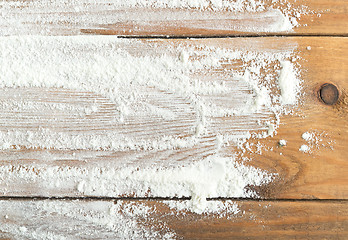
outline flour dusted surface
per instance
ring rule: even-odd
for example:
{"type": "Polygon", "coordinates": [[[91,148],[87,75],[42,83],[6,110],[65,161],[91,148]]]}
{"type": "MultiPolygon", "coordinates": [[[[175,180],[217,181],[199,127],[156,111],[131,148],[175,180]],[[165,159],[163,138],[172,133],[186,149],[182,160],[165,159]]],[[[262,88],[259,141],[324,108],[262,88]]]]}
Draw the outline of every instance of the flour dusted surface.
{"type": "MultiPolygon", "coordinates": [[[[222,48],[210,44],[193,44],[194,40],[176,44],[162,42],[119,39],[115,37],[50,37],[28,36],[24,37],[4,37],[0,39],[0,78],[1,94],[0,109],[3,113],[0,118],[0,146],[3,151],[12,151],[14,160],[24,150],[22,157],[33,159],[24,163],[15,162],[0,166],[0,190],[2,194],[20,195],[29,189],[33,195],[50,196],[67,196],[122,197],[126,196],[145,197],[187,197],[191,199],[183,202],[163,202],[172,208],[199,213],[239,213],[238,206],[232,202],[207,201],[207,198],[225,197],[230,198],[257,197],[258,193],[247,186],[260,186],[270,183],[278,175],[248,165],[233,157],[224,155],[223,149],[231,145],[244,151],[250,138],[266,138],[276,133],[280,123],[280,116],[286,113],[298,100],[300,88],[300,76],[295,63],[290,62],[297,44],[290,44],[279,50],[260,50],[256,47],[222,48]],[[75,164],[66,166],[66,159],[75,164]],[[236,64],[241,67],[224,68],[236,64]],[[283,62],[287,62],[288,67],[284,69],[283,62]],[[10,186],[22,186],[15,190],[10,186]],[[101,159],[106,156],[109,161],[101,159]]],[[[24,233],[4,224],[3,229],[20,235],[24,233]]],[[[63,207],[60,211],[65,211],[70,214],[70,210],[63,207]]]]}
{"type": "MultiPolygon", "coordinates": [[[[261,52],[214,48],[203,46],[199,48],[167,45],[159,46],[155,43],[130,40],[122,40],[112,37],[10,37],[1,39],[0,78],[0,85],[3,89],[2,108],[5,112],[6,118],[0,119],[4,123],[0,133],[0,148],[6,149],[12,146],[29,148],[85,150],[164,150],[199,145],[202,134],[209,137],[220,133],[221,122],[218,118],[233,116],[250,117],[250,124],[233,132],[224,131],[224,135],[231,141],[249,137],[251,130],[268,130],[261,136],[265,137],[274,133],[279,123],[266,115],[280,115],[283,111],[283,104],[295,104],[298,96],[300,80],[293,64],[288,61],[286,69],[278,67],[278,71],[262,73],[262,69],[280,66],[284,60],[290,57],[295,46],[291,46],[282,52],[261,52]],[[221,75],[222,65],[240,61],[243,70],[230,70],[221,75]],[[51,103],[52,94],[65,96],[57,96],[55,101],[69,97],[72,103],[51,103]],[[271,88],[276,85],[279,78],[281,95],[272,92],[271,88]],[[133,50],[131,46],[147,49],[147,56],[133,50]],[[77,92],[77,98],[64,93],[64,89],[77,92]],[[93,102],[87,102],[84,97],[85,93],[92,94],[93,102]],[[87,131],[80,126],[90,124],[95,125],[93,129],[87,131]],[[8,89],[14,89],[15,94],[7,95],[8,89]],[[34,88],[43,90],[43,94],[38,95],[34,88]],[[210,77],[202,77],[201,74],[214,75],[210,77]],[[55,93],[47,92],[47,89],[54,89],[55,93]],[[18,111],[10,111],[15,105],[18,111]],[[14,119],[9,126],[8,119],[14,119]],[[183,61],[182,54],[187,55],[183,61]]],[[[238,117],[234,122],[238,125],[238,117]]]]}
{"type": "Polygon", "coordinates": [[[164,28],[173,28],[180,22],[181,27],[187,27],[196,30],[203,29],[246,32],[279,32],[290,31],[299,25],[298,20],[304,15],[313,12],[305,6],[296,7],[288,2],[281,0],[212,0],[189,0],[171,1],[137,0],[128,1],[118,0],[110,0],[94,1],[86,0],[74,1],[46,0],[30,1],[17,1],[9,0],[0,2],[0,22],[1,26],[0,35],[21,35],[25,34],[54,35],[64,35],[68,32],[72,34],[81,34],[82,29],[88,31],[112,29],[124,29],[119,34],[132,34],[133,31],[146,32],[154,28],[160,30],[164,28]],[[134,27],[128,28],[130,23],[134,27]]]}
{"type": "MultiPolygon", "coordinates": [[[[223,184],[226,179],[219,178],[225,176],[221,171],[236,167],[233,159],[227,159],[219,155],[219,149],[227,145],[239,146],[257,132],[256,136],[263,138],[274,134],[280,121],[273,117],[283,113],[284,92],[291,101],[286,101],[285,104],[295,104],[298,96],[299,82],[295,66],[288,62],[286,69],[281,67],[283,62],[290,57],[295,46],[281,52],[247,51],[227,49],[205,46],[197,47],[166,45],[162,46],[150,41],[123,40],[111,37],[9,37],[0,39],[1,54],[0,61],[0,84],[5,91],[1,105],[7,120],[0,130],[0,145],[2,149],[34,149],[107,151],[136,152],[180,151],[195,148],[207,149],[206,154],[214,156],[203,160],[212,164],[212,170],[221,169],[216,174],[219,179],[212,178],[212,190],[218,190],[214,184],[223,184]],[[211,74],[213,70],[219,72],[223,64],[227,64],[239,61],[244,68],[240,70],[229,70],[218,78],[202,78],[201,73],[211,74]],[[58,94],[64,94],[57,99],[64,99],[72,93],[65,93],[67,90],[77,92],[69,103],[51,103],[49,99],[58,94]],[[232,117],[231,130],[221,131],[220,117],[232,117]],[[240,125],[238,118],[250,118],[248,126],[240,125]],[[271,90],[280,78],[280,94],[271,90]],[[96,100],[90,102],[86,102],[80,92],[87,94],[96,100]],[[147,49],[147,56],[134,50],[134,46],[147,49]],[[270,67],[280,70],[266,73],[259,70],[270,67]],[[6,91],[11,89],[18,94],[6,96],[6,91]],[[36,97],[39,88],[44,92],[36,97]],[[82,126],[94,126],[90,130],[82,126]],[[55,89],[53,93],[44,89],[55,89]],[[17,110],[11,112],[14,105],[17,110]],[[108,109],[103,111],[107,103],[108,109]],[[65,116],[66,111],[72,112],[65,116]]],[[[241,183],[239,192],[229,192],[231,188],[223,188],[217,192],[202,193],[200,189],[206,190],[206,183],[192,182],[183,186],[184,191],[175,193],[174,189],[152,185],[147,181],[163,181],[172,174],[157,175],[156,171],[149,175],[147,166],[157,162],[155,154],[153,159],[149,159],[142,163],[146,170],[135,173],[135,181],[146,183],[143,188],[129,186],[125,178],[124,188],[114,188],[114,184],[107,184],[106,176],[115,176],[118,170],[106,169],[116,173],[103,175],[99,187],[82,183],[83,170],[66,169],[58,175],[52,173],[60,170],[43,166],[29,165],[24,168],[37,168],[39,173],[34,179],[42,177],[49,182],[54,182],[55,176],[76,176],[76,186],[80,193],[101,195],[116,196],[135,193],[139,197],[150,188],[153,196],[187,196],[194,195],[193,199],[222,196],[231,197],[235,196],[242,197],[248,196],[242,190],[248,183],[241,183]]],[[[185,166],[174,179],[168,179],[168,183],[181,185],[180,181],[186,178],[196,178],[185,172],[185,166]]],[[[198,173],[209,174],[209,165],[197,163],[198,173]]],[[[260,185],[263,181],[264,173],[260,170],[252,179],[260,185]]],[[[185,165],[204,159],[188,160],[185,165]]],[[[166,162],[177,167],[178,161],[166,162]]],[[[8,178],[19,177],[11,172],[8,178]]],[[[112,183],[118,178],[112,177],[112,183]]],[[[127,164],[127,156],[123,162],[127,164]]],[[[134,172],[130,169],[125,171],[134,172]]]]}
{"type": "Polygon", "coordinates": [[[19,201],[8,202],[10,201],[0,201],[0,218],[1,222],[0,229],[0,237],[12,237],[16,239],[52,239],[56,240],[67,239],[137,239],[175,239],[175,234],[163,223],[157,222],[148,216],[156,210],[154,208],[143,203],[135,203],[124,201],[118,201],[114,203],[110,201],[91,202],[75,201],[19,201]],[[11,234],[9,235],[2,235],[3,231],[11,234]],[[4,213],[7,216],[3,222],[4,213]],[[28,226],[28,222],[35,223],[28,226]],[[152,228],[148,227],[152,224],[152,228]]]}

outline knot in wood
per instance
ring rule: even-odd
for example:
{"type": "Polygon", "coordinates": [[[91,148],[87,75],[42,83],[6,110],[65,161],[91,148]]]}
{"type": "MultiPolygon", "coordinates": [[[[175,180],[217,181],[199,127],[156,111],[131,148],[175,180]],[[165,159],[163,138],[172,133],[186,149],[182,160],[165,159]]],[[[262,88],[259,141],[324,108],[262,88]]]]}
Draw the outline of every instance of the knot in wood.
{"type": "Polygon", "coordinates": [[[336,86],[330,83],[326,83],[322,85],[319,91],[319,95],[320,99],[326,104],[329,105],[333,105],[338,102],[339,96],[339,92],[336,86]]]}

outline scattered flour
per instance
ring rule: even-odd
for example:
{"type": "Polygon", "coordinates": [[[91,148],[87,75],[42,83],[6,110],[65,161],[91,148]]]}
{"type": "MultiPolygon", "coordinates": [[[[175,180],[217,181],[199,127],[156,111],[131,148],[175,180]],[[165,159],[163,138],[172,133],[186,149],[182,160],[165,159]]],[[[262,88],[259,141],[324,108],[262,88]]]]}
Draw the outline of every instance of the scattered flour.
{"type": "MultiPolygon", "coordinates": [[[[5,183],[11,185],[17,182],[22,182],[23,187],[34,185],[53,193],[56,191],[56,184],[61,185],[60,189],[69,192],[73,192],[77,195],[90,196],[118,197],[130,195],[137,197],[191,197],[190,206],[190,211],[199,213],[209,211],[208,207],[214,202],[208,202],[205,198],[228,197],[250,197],[257,196],[256,192],[251,190],[247,190],[246,186],[258,186],[266,184],[272,181],[276,176],[276,174],[271,174],[261,170],[238,163],[232,159],[215,156],[211,156],[204,160],[189,164],[185,166],[167,167],[158,168],[154,167],[140,169],[138,166],[126,166],[120,169],[108,166],[88,167],[39,167],[34,164],[28,165],[22,165],[18,167],[10,166],[0,168],[0,183],[5,183]]],[[[2,188],[1,192],[6,194],[6,189],[2,188]]]]}
{"type": "Polygon", "coordinates": [[[279,80],[279,84],[281,91],[281,98],[283,103],[286,104],[295,104],[296,102],[297,97],[294,93],[300,92],[298,91],[299,85],[299,80],[298,80],[296,75],[296,71],[294,71],[293,66],[290,61],[285,61],[281,63],[282,69],[280,73],[279,80]]]}
{"type": "Polygon", "coordinates": [[[20,228],[19,226],[19,231],[23,233],[27,232],[27,228],[23,226],[21,226],[20,228]]]}
{"type": "Polygon", "coordinates": [[[109,25],[113,25],[129,33],[139,30],[167,26],[174,27],[179,20],[182,27],[188,27],[196,29],[211,29],[250,32],[271,32],[290,31],[295,27],[299,25],[298,20],[304,15],[313,12],[305,6],[296,7],[287,1],[281,0],[271,0],[267,1],[255,0],[183,0],[177,1],[133,0],[129,1],[119,0],[79,0],[62,0],[53,0],[21,1],[9,0],[0,2],[0,22],[1,26],[0,35],[35,34],[44,35],[64,35],[68,32],[74,34],[81,34],[81,29],[99,29],[103,30],[109,25]],[[132,28],[127,27],[130,22],[136,26],[132,28]],[[240,24],[234,24],[236,19],[240,24]],[[219,22],[214,21],[221,18],[219,22]],[[232,23],[227,22],[232,19],[232,23]]]}
{"type": "MultiPolygon", "coordinates": [[[[220,218],[228,217],[232,215],[235,215],[241,212],[239,208],[237,203],[230,200],[222,201],[218,200],[220,201],[207,201],[205,209],[195,213],[204,214],[217,214],[217,217],[220,218]]],[[[192,211],[191,202],[187,200],[185,201],[164,201],[164,203],[168,205],[171,208],[177,211],[181,211],[185,214],[185,211],[191,212],[192,211]]]]}
{"type": "Polygon", "coordinates": [[[175,239],[175,234],[163,223],[155,220],[150,217],[155,209],[141,202],[116,201],[116,203],[105,201],[93,201],[89,202],[83,201],[63,201],[55,200],[37,201],[0,201],[0,209],[2,214],[8,216],[5,221],[0,221],[0,237],[20,239],[97,239],[175,239]]]}
{"type": "Polygon", "coordinates": [[[306,132],[302,134],[302,138],[306,141],[309,141],[313,139],[313,135],[310,133],[308,132],[306,132]]]}
{"type": "Polygon", "coordinates": [[[2,120],[6,128],[0,129],[0,149],[4,149],[24,147],[30,149],[110,150],[114,151],[137,150],[163,150],[194,146],[199,144],[202,134],[208,135],[219,131],[222,123],[214,122],[219,117],[238,116],[251,118],[248,128],[244,127],[244,133],[238,129],[241,123],[234,119],[234,132],[223,129],[229,142],[250,138],[248,131],[265,130],[259,137],[264,138],[274,134],[279,124],[279,120],[263,120],[265,125],[257,126],[256,122],[268,114],[274,114],[277,119],[284,109],[283,105],[295,104],[300,90],[300,82],[298,72],[293,63],[285,60],[291,57],[293,48],[282,52],[258,52],[216,48],[204,46],[200,49],[189,47],[162,46],[166,50],[150,42],[120,39],[113,37],[39,37],[6,37],[0,39],[0,85],[3,90],[3,100],[0,105],[6,112],[2,120]],[[35,93],[11,95],[6,90],[10,88],[18,89],[48,88],[72,90],[91,93],[104,98],[112,106],[113,116],[100,114],[103,106],[97,103],[90,105],[78,106],[61,104],[42,103],[42,97],[34,98],[35,93]],[[208,69],[219,72],[223,64],[230,64],[235,61],[243,61],[243,69],[226,71],[224,77],[213,81],[200,78],[198,74],[208,73],[208,69]],[[145,56],[126,51],[131,46],[150,49],[145,56]],[[262,73],[261,69],[272,68],[274,64],[284,67],[279,71],[280,77],[273,72],[262,73]],[[84,131],[77,122],[95,126],[94,130],[84,131]],[[278,77],[281,91],[280,96],[271,90],[276,84],[278,77]],[[72,121],[70,116],[64,115],[68,109],[76,120],[72,121]],[[86,118],[85,115],[95,115],[95,118],[86,118]],[[51,112],[55,113],[39,116],[44,112],[51,112]],[[13,119],[12,126],[8,126],[9,119],[13,119]],[[20,130],[26,126],[34,130],[20,130]],[[173,135],[163,135],[172,131],[173,135]],[[251,114],[256,114],[254,121],[251,114]],[[186,56],[192,56],[192,60],[186,56]]]}
{"type": "MultiPolygon", "coordinates": [[[[279,125],[279,117],[290,106],[296,104],[300,89],[299,71],[289,59],[293,58],[295,45],[288,46],[280,51],[244,49],[230,49],[204,45],[199,46],[158,44],[154,41],[118,39],[111,36],[46,37],[40,36],[0,37],[0,109],[3,113],[0,118],[0,150],[38,149],[45,150],[119,152],[126,159],[131,159],[133,152],[154,155],[145,165],[128,165],[125,159],[122,167],[116,167],[112,162],[72,166],[54,165],[49,160],[0,166],[0,190],[2,194],[19,195],[30,186],[37,186],[41,194],[54,195],[58,185],[63,197],[67,192],[76,196],[118,197],[130,196],[143,197],[189,197],[191,200],[178,202],[166,201],[169,207],[197,213],[239,213],[238,206],[230,201],[207,201],[207,198],[257,197],[257,193],[248,187],[259,186],[270,183],[277,175],[252,167],[220,154],[221,147],[232,145],[249,147],[246,141],[251,138],[264,138],[274,135],[279,125]],[[174,161],[164,167],[156,163],[158,153],[164,154],[164,160],[179,150],[202,149],[208,146],[212,148],[205,156],[198,159],[185,161],[174,161]],[[77,100],[75,104],[62,102],[47,103],[50,93],[46,89],[53,89],[57,92],[69,91],[82,99],[95,96],[96,102],[86,104],[86,100],[77,100]],[[208,74],[219,74],[226,64],[234,64],[241,63],[240,70],[226,70],[224,74],[205,79],[208,74]],[[40,91],[40,96],[22,92],[36,90],[40,91]],[[22,186],[24,189],[12,189],[11,186],[22,186]],[[42,111],[56,114],[40,115],[42,111]],[[102,112],[107,107],[108,115],[102,112]],[[90,129],[85,126],[96,126],[90,129]]],[[[106,208],[110,215],[93,210],[97,203],[90,203],[87,210],[77,209],[70,203],[31,202],[30,206],[19,205],[23,212],[27,209],[44,210],[45,214],[59,214],[73,221],[109,229],[104,238],[112,236],[123,238],[159,238],[158,232],[139,227],[138,218],[146,218],[148,212],[154,210],[142,205],[132,206],[122,201],[106,208]]],[[[261,1],[234,2],[224,1],[198,1],[196,6],[190,1],[171,6],[172,2],[143,1],[112,1],[109,6],[145,6],[183,8],[225,8],[231,11],[246,11],[256,12],[265,10],[261,1]],[[242,9],[238,9],[236,4],[242,4],[242,9]],[[248,6],[252,2],[258,4],[248,6]]],[[[10,232],[19,238],[24,236],[63,239],[59,231],[50,226],[51,231],[26,227],[14,228],[9,221],[0,225],[0,231],[10,232]]],[[[45,1],[32,2],[11,2],[1,3],[2,11],[7,8],[17,12],[11,16],[5,16],[2,21],[13,21],[21,25],[19,12],[38,7],[45,7],[45,1]]],[[[92,226],[89,233],[78,233],[74,228],[74,234],[90,234],[95,237],[98,231],[92,226]]],[[[160,237],[172,237],[170,230],[160,237]]],[[[75,6],[75,12],[84,12],[79,6],[75,6]]],[[[94,7],[95,1],[88,2],[87,7],[94,7]]],[[[74,152],[70,157],[77,158],[79,154],[74,152]]],[[[13,213],[2,211],[11,218],[13,213]]],[[[65,4],[51,2],[64,8],[65,4]]],[[[0,207],[6,206],[6,202],[0,202],[0,207]]]]}
{"type": "Polygon", "coordinates": [[[317,150],[323,147],[326,148],[333,150],[333,147],[334,141],[332,141],[330,137],[327,133],[323,132],[313,131],[307,131],[302,134],[302,139],[306,141],[307,142],[306,145],[308,147],[307,152],[313,152],[313,150],[317,149],[317,150]]]}
{"type": "MultiPolygon", "coordinates": [[[[313,140],[314,135],[313,134],[309,132],[306,132],[302,134],[302,139],[303,139],[308,142],[311,142],[309,141],[313,140]]],[[[304,145],[301,146],[299,150],[300,151],[306,153],[310,152],[311,148],[310,146],[304,144],[304,145]]]]}
{"type": "Polygon", "coordinates": [[[282,146],[286,146],[287,145],[287,141],[282,139],[282,140],[279,141],[279,145],[282,146]]]}
{"type": "Polygon", "coordinates": [[[305,153],[306,153],[310,151],[310,149],[308,145],[301,145],[300,149],[298,150],[305,153]]]}
{"type": "MultiPolygon", "coordinates": [[[[188,197],[192,200],[179,202],[167,201],[168,206],[201,214],[206,213],[226,214],[240,212],[234,202],[207,201],[207,198],[257,197],[257,193],[249,186],[259,186],[270,183],[277,175],[240,163],[233,157],[226,157],[219,153],[220,149],[230,145],[249,147],[247,140],[251,138],[265,138],[274,134],[279,125],[279,117],[291,104],[296,104],[300,89],[299,73],[291,59],[296,46],[291,45],[281,51],[244,49],[228,49],[205,45],[191,47],[187,45],[160,45],[153,41],[130,40],[104,36],[54,37],[27,36],[23,37],[0,37],[0,85],[2,92],[0,106],[2,113],[0,132],[0,146],[2,150],[39,149],[45,161],[7,164],[0,167],[0,190],[2,194],[18,195],[35,185],[43,195],[54,196],[64,196],[68,193],[78,196],[115,197],[133,196],[138,197],[188,197]],[[43,153],[47,150],[74,151],[67,157],[61,159],[79,159],[81,151],[97,151],[101,154],[120,152],[120,162],[104,161],[84,165],[83,160],[75,166],[56,165],[43,153]],[[221,71],[224,65],[240,62],[241,70],[226,70],[222,76],[206,79],[201,76],[221,71]],[[204,149],[204,155],[191,154],[190,149],[204,149]],[[187,161],[167,160],[172,155],[188,159],[187,161]],[[141,162],[137,158],[140,154],[152,156],[141,162]],[[48,102],[56,94],[62,102],[48,102]],[[133,49],[147,49],[145,55],[133,49]],[[102,112],[106,105],[108,114],[104,118],[102,112]],[[63,101],[70,95],[75,96],[67,103],[63,101]],[[280,89],[281,93],[271,90],[275,87],[280,89]],[[181,154],[189,149],[188,157],[181,154]],[[220,119],[230,119],[230,124],[220,119]],[[158,157],[166,160],[160,164],[158,157]],[[46,89],[55,89],[54,94],[46,89]],[[180,124],[188,127],[180,129],[180,124]],[[57,195],[57,185],[61,192],[57,195]],[[262,71],[270,68],[274,71],[262,71]],[[129,164],[130,159],[136,164],[129,164]]],[[[134,221],[120,226],[123,220],[117,215],[113,223],[104,223],[104,216],[96,217],[86,212],[88,221],[108,226],[114,234],[119,231],[121,236],[127,238],[130,228],[134,227],[134,221]]],[[[62,215],[73,218],[77,213],[63,204],[59,209],[62,215]]],[[[0,229],[22,236],[24,231],[16,230],[5,224],[0,229]]],[[[156,232],[145,232],[140,228],[141,235],[136,232],[132,236],[153,237],[156,232]]],[[[52,234],[56,238],[60,237],[59,233],[41,233],[29,228],[26,234],[52,234]]]]}

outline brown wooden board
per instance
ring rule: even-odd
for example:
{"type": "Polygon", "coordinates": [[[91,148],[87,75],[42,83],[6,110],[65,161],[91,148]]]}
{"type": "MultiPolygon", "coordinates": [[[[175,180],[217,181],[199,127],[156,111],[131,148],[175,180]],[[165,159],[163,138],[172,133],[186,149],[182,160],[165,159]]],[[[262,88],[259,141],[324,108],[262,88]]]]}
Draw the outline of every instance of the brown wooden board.
{"type": "MultiPolygon", "coordinates": [[[[256,153],[240,153],[240,156],[250,156],[253,160],[249,164],[279,175],[273,183],[257,189],[261,197],[272,199],[347,199],[348,190],[347,157],[347,91],[348,87],[346,78],[348,62],[346,55],[348,48],[347,39],[338,37],[303,37],[281,38],[247,38],[191,40],[143,40],[141,44],[126,44],[121,48],[130,49],[135,53],[148,54],[157,54],[166,53],[168,45],[218,46],[228,48],[267,51],[286,49],[290,46],[297,46],[298,55],[303,59],[298,61],[302,65],[303,93],[301,103],[292,115],[282,117],[278,135],[272,138],[268,138],[258,141],[267,148],[261,155],[256,153]],[[324,104],[318,97],[319,88],[326,83],[331,83],[337,86],[339,93],[338,103],[332,105],[324,104]],[[311,154],[298,151],[301,145],[306,143],[300,136],[307,131],[317,132],[321,139],[320,143],[311,145],[311,154]],[[143,48],[148,42],[159,44],[156,50],[143,48]],[[277,145],[280,139],[288,140],[288,145],[281,148],[277,145]],[[311,46],[311,50],[307,50],[307,46],[311,46]]],[[[1,151],[0,165],[6,168],[0,186],[2,196],[43,196],[47,197],[60,196],[91,196],[78,191],[77,186],[82,179],[76,178],[66,179],[59,187],[52,183],[50,178],[34,177],[49,167],[72,167],[83,168],[103,166],[113,167],[125,163],[145,164],[155,159],[162,164],[178,161],[190,162],[201,159],[211,154],[215,147],[215,139],[207,137],[203,139],[199,148],[195,147],[183,150],[169,150],[156,152],[138,151],[115,152],[109,151],[73,151],[38,149],[32,150],[24,148],[1,151]],[[77,154],[81,159],[77,161],[72,154],[77,154]]],[[[95,100],[101,105],[102,112],[92,115],[81,128],[73,120],[65,121],[65,114],[59,115],[60,119],[54,123],[54,130],[79,128],[81,132],[91,129],[110,129],[116,126],[108,125],[107,120],[113,111],[106,99],[100,98],[90,93],[50,90],[40,91],[40,101],[70,102],[74,104],[78,102],[88,105],[95,100]]],[[[189,132],[192,123],[184,117],[181,124],[170,122],[164,125],[159,122],[148,125],[145,118],[143,125],[129,125],[121,131],[132,132],[151,138],[153,133],[166,132],[180,136],[189,132]]],[[[230,118],[217,119],[217,128],[223,131],[238,131],[246,126],[259,130],[254,123],[260,115],[245,117],[240,122],[230,118]]],[[[2,128],[11,129],[30,129],[45,122],[30,122],[28,117],[18,119],[16,113],[7,112],[2,114],[2,128]]],[[[14,97],[19,91],[28,91],[20,96],[35,100],[39,90],[35,89],[11,89],[2,95],[3,100],[14,97]]],[[[227,155],[238,153],[236,146],[229,146],[222,151],[227,155]]],[[[168,102],[180,105],[180,99],[169,99],[168,102]]],[[[208,81],[214,81],[214,74],[206,76],[208,81]]],[[[221,74],[218,79],[229,79],[228,75],[221,74]]],[[[224,68],[238,68],[239,64],[231,66],[227,64],[224,68]]],[[[198,73],[191,76],[193,78],[202,76],[198,73]]],[[[131,191],[124,194],[131,196],[131,191]]],[[[270,118],[267,114],[261,117],[270,118]]],[[[233,100],[230,104],[236,104],[233,100]]],[[[225,95],[222,99],[227,99],[225,95]]]]}
{"type": "MultiPolygon", "coordinates": [[[[38,1],[4,0],[0,5],[0,36],[17,35],[86,35],[111,35],[138,38],[139,42],[120,43],[119,47],[135,55],[150,56],[165,54],[180,55],[175,46],[210,46],[247,51],[267,52],[294,49],[302,69],[303,89],[300,103],[292,115],[281,116],[281,124],[274,137],[246,141],[263,146],[262,153],[256,150],[243,151],[233,145],[221,149],[221,153],[226,156],[248,157],[253,160],[246,164],[279,174],[272,183],[260,187],[248,186],[264,199],[232,199],[216,198],[210,201],[231,206],[230,210],[216,214],[200,214],[168,208],[184,201],[176,199],[162,200],[167,196],[154,196],[149,193],[143,200],[133,198],[131,190],[107,198],[105,194],[90,194],[79,191],[80,175],[76,178],[68,178],[58,184],[49,178],[39,178],[40,174],[50,169],[83,169],[105,167],[112,169],[124,165],[148,166],[155,158],[158,165],[165,166],[170,163],[193,162],[213,154],[215,150],[215,135],[206,136],[199,145],[192,148],[161,151],[117,151],[29,149],[24,146],[0,151],[0,167],[4,170],[0,174],[0,239],[133,239],[161,239],[165,238],[186,239],[348,239],[348,118],[348,39],[348,0],[288,0],[291,9],[307,8],[308,12],[297,19],[300,24],[291,31],[274,30],[283,19],[280,12],[267,10],[256,13],[235,13],[223,10],[178,9],[145,7],[127,8],[114,8],[105,1],[94,6],[71,0],[68,9],[57,0],[34,7],[38,1]],[[315,133],[319,140],[307,142],[300,136],[307,131],[315,133]],[[141,38],[171,37],[175,38],[198,37],[203,39],[195,40],[171,39],[139,39],[141,38]],[[310,147],[310,153],[303,153],[298,150],[304,143],[310,147]],[[287,146],[280,147],[279,140],[287,140],[287,146]],[[220,38],[229,36],[240,36],[245,38],[220,38]],[[250,38],[254,36],[269,36],[262,38],[250,38]],[[60,199],[45,199],[58,196],[60,199]]],[[[8,101],[26,100],[41,105],[68,104],[72,109],[87,108],[93,104],[98,106],[98,112],[89,111],[78,117],[72,112],[47,108],[48,112],[18,110],[18,105],[9,105],[0,112],[0,130],[32,130],[40,126],[63,132],[73,132],[100,131],[114,129],[147,139],[165,133],[181,138],[190,136],[195,114],[183,115],[179,121],[160,121],[154,116],[147,116],[139,123],[121,127],[110,124],[110,119],[116,114],[115,107],[108,99],[92,92],[83,92],[53,88],[27,88],[23,89],[0,89],[0,104],[8,101]]],[[[262,132],[266,130],[256,124],[257,119],[273,119],[272,113],[264,113],[235,120],[230,117],[216,119],[215,130],[238,133],[247,130],[262,132]]],[[[146,102],[157,103],[159,108],[185,108],[189,106],[185,99],[174,97],[152,89],[145,89],[146,102]]],[[[241,62],[227,63],[220,69],[210,69],[192,74],[192,79],[203,79],[208,82],[217,80],[229,81],[228,69],[243,69],[241,62]]],[[[231,94],[234,98],[227,96],[215,96],[216,100],[232,105],[239,103],[243,86],[238,85],[231,94]]],[[[284,0],[282,5],[272,3],[274,8],[279,7],[284,10],[284,0]]]]}
{"type": "Polygon", "coordinates": [[[111,201],[93,200],[89,201],[83,200],[78,201],[64,200],[8,200],[0,200],[0,239],[14,239],[47,237],[83,239],[110,238],[124,237],[127,232],[131,236],[135,233],[150,231],[158,235],[154,238],[161,239],[167,234],[174,239],[314,239],[346,239],[348,235],[348,210],[346,201],[310,201],[306,202],[290,201],[236,201],[241,213],[233,214],[227,214],[223,217],[216,215],[200,215],[188,212],[172,210],[161,201],[122,201],[117,213],[111,208],[115,204],[111,201]],[[136,216],[129,212],[130,206],[146,206],[151,209],[157,208],[144,217],[143,215],[136,216]],[[122,226],[131,226],[126,229],[122,226]]]}
{"type": "MultiPolygon", "coordinates": [[[[95,34],[108,34],[137,37],[142,36],[173,36],[177,37],[208,36],[287,35],[346,35],[348,30],[348,0],[299,0],[279,1],[283,4],[273,3],[274,8],[280,7],[285,10],[288,3],[291,9],[301,8],[309,12],[298,19],[299,26],[291,31],[282,31],[271,28],[283,21],[279,12],[267,12],[267,10],[256,13],[237,13],[221,10],[212,11],[208,8],[204,10],[190,9],[153,8],[149,7],[136,8],[114,7],[107,2],[95,5],[82,4],[78,2],[72,3],[66,8],[61,4],[56,5],[52,4],[30,5],[26,2],[21,2],[6,0],[0,11],[4,19],[0,35],[25,35],[29,34],[60,35],[95,34]],[[11,5],[5,5],[7,1],[11,5]]],[[[266,4],[266,8],[271,4],[266,4]]]]}

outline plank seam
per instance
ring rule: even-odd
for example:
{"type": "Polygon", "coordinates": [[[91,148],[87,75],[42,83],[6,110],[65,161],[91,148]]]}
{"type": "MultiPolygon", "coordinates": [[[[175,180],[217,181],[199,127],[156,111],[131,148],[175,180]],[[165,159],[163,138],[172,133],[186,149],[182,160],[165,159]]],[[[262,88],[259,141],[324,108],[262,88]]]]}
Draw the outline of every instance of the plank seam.
{"type": "MultiPolygon", "coordinates": [[[[348,37],[348,34],[295,34],[291,35],[273,34],[269,34],[267,35],[227,35],[205,36],[201,36],[197,35],[189,36],[172,36],[154,35],[150,36],[144,35],[131,36],[121,35],[115,35],[117,38],[134,39],[211,39],[238,38],[261,38],[282,37],[286,38],[307,37],[329,37],[340,38],[344,38],[348,37]]],[[[114,34],[85,34],[88,35],[112,35],[114,34]]]]}
{"type": "MultiPolygon", "coordinates": [[[[173,198],[167,197],[143,197],[145,198],[139,197],[134,198],[126,197],[115,198],[113,197],[50,197],[34,196],[30,197],[20,196],[7,196],[5,197],[0,197],[0,201],[5,200],[30,200],[37,201],[46,200],[59,201],[64,200],[71,201],[75,200],[96,201],[179,201],[190,200],[190,197],[183,197],[181,198],[177,197],[173,198]]],[[[274,199],[240,198],[207,198],[207,201],[225,201],[229,200],[236,201],[262,202],[348,202],[348,199],[290,199],[284,198],[274,199]]]]}

